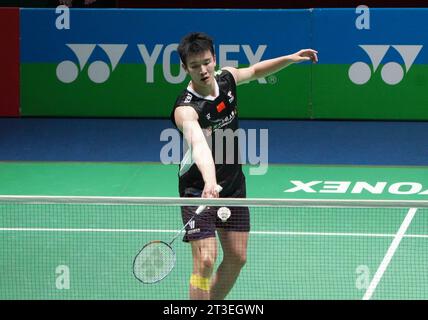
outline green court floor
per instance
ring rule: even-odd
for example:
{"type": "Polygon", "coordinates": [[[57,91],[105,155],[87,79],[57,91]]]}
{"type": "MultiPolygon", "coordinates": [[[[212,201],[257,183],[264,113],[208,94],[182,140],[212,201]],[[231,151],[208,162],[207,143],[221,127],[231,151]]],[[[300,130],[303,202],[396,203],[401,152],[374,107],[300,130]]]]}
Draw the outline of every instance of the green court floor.
{"type": "MultiPolygon", "coordinates": [[[[247,264],[228,299],[362,299],[372,284],[376,273],[383,268],[383,272],[371,295],[371,299],[428,299],[428,277],[426,273],[428,261],[428,210],[356,208],[250,208],[252,225],[247,264]],[[404,222],[413,214],[399,244],[391,254],[390,248],[404,222]],[[390,262],[384,264],[389,253],[390,262]]],[[[191,266],[191,255],[189,245],[176,240],[177,265],[169,277],[156,285],[142,285],[132,275],[132,259],[144,243],[154,239],[169,240],[182,225],[179,207],[130,206],[5,204],[0,202],[0,267],[2,274],[0,281],[0,299],[186,299],[191,266]]],[[[177,166],[151,163],[73,163],[1,162],[0,167],[0,195],[19,195],[134,196],[177,197],[177,166]]],[[[428,171],[426,167],[353,167],[272,165],[264,176],[249,175],[249,168],[245,167],[249,198],[303,198],[428,200],[428,171]]]]}

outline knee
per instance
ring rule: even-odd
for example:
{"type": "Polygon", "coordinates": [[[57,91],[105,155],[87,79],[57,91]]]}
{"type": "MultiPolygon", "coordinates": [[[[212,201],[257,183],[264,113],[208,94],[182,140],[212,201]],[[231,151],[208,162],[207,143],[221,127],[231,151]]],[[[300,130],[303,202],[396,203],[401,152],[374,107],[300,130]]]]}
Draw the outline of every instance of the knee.
{"type": "Polygon", "coordinates": [[[247,261],[247,257],[246,253],[240,252],[233,252],[227,256],[227,259],[230,263],[233,266],[240,269],[245,265],[247,261]]]}
{"type": "Polygon", "coordinates": [[[195,274],[200,274],[204,276],[210,276],[214,268],[217,256],[216,243],[215,238],[209,238],[198,241],[192,242],[192,246],[193,264],[195,274]]]}
{"type": "Polygon", "coordinates": [[[208,253],[206,253],[194,257],[194,272],[205,276],[210,276],[212,273],[215,266],[216,259],[216,255],[208,253]]]}
{"type": "Polygon", "coordinates": [[[213,270],[215,265],[216,259],[216,257],[212,255],[202,255],[200,259],[200,265],[201,271],[208,271],[213,270]]]}
{"type": "Polygon", "coordinates": [[[238,256],[237,254],[236,261],[237,265],[241,268],[245,265],[247,261],[247,257],[246,254],[239,254],[238,256]]]}

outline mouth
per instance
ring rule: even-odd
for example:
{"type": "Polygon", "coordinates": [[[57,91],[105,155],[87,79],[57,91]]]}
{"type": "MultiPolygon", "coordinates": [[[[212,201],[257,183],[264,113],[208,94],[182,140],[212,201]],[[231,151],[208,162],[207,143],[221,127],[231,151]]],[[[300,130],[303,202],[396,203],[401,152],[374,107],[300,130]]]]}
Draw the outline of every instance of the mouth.
{"type": "Polygon", "coordinates": [[[209,76],[204,76],[206,77],[202,77],[201,80],[203,82],[207,82],[209,80],[209,76]]]}

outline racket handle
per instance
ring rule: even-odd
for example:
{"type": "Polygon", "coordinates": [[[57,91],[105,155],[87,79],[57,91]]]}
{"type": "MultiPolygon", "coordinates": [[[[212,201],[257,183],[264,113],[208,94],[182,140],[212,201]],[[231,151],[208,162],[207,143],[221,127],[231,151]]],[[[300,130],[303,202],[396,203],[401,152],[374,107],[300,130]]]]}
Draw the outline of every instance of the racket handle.
{"type": "MultiPolygon", "coordinates": [[[[206,205],[202,205],[198,207],[196,211],[196,214],[200,214],[204,209],[205,211],[206,205]]],[[[219,185],[216,186],[216,190],[219,194],[222,191],[222,187],[219,185]]]]}

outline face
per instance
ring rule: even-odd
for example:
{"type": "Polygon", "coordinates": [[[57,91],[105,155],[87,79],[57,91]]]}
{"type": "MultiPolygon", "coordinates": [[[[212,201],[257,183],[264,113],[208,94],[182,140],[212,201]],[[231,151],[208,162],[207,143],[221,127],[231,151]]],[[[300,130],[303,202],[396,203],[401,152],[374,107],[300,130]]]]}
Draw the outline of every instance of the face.
{"type": "Polygon", "coordinates": [[[214,82],[214,74],[215,70],[216,62],[215,58],[209,50],[202,53],[193,55],[189,55],[187,59],[187,66],[183,66],[185,70],[190,76],[192,80],[193,85],[197,87],[203,88],[212,86],[214,82]]]}

